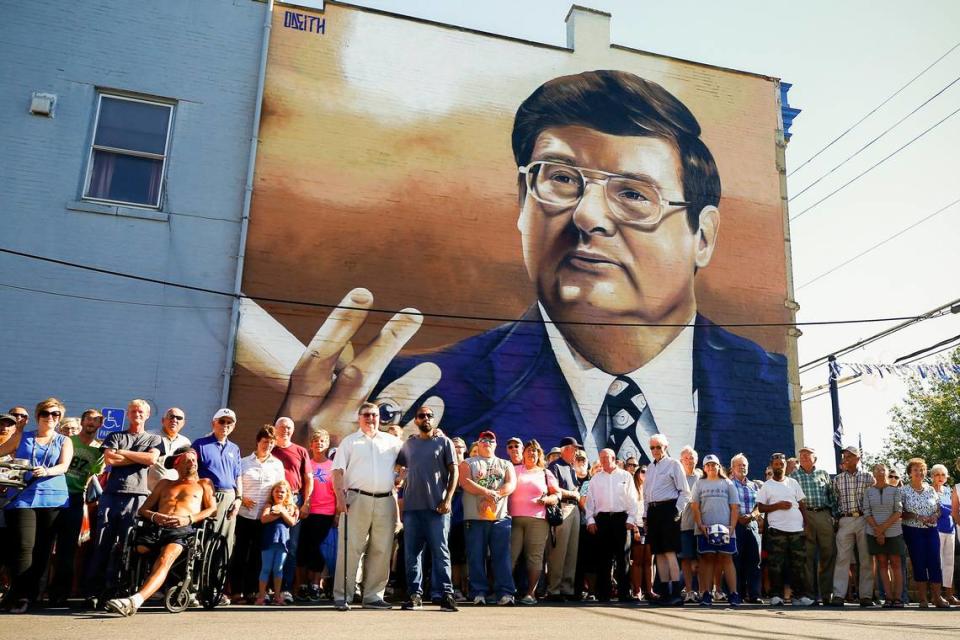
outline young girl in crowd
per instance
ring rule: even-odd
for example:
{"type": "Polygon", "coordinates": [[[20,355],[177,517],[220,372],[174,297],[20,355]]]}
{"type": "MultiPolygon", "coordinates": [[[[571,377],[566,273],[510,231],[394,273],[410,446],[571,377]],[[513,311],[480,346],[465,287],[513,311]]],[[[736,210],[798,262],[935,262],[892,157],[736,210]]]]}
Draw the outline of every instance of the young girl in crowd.
{"type": "Polygon", "coordinates": [[[299,511],[293,500],[293,496],[290,486],[286,480],[282,480],[273,486],[270,497],[261,514],[260,520],[264,524],[261,555],[262,559],[258,593],[256,604],[265,605],[267,582],[272,572],[274,585],[274,604],[283,605],[281,585],[283,574],[283,566],[288,552],[290,537],[290,528],[297,522],[299,511]]]}

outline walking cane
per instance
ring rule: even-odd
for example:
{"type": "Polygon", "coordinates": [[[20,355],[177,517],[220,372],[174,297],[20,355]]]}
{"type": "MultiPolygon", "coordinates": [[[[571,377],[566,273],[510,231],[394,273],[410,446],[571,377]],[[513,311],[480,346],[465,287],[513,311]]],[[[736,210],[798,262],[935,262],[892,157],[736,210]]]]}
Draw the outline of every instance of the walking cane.
{"type": "MultiPolygon", "coordinates": [[[[349,547],[348,542],[348,512],[345,508],[343,514],[344,539],[343,550],[343,584],[344,604],[348,607],[353,598],[351,593],[348,601],[347,586],[347,556],[349,547]]],[[[343,500],[346,508],[350,507],[346,503],[346,499],[343,500]]]]}

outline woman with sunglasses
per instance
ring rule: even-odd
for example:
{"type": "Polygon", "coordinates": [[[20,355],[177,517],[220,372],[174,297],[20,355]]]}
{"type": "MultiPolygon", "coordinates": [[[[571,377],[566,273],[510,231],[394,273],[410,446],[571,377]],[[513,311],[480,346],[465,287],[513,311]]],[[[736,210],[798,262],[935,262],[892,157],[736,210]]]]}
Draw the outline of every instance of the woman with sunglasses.
{"type": "Polygon", "coordinates": [[[25,613],[38,598],[40,581],[47,568],[60,514],[69,501],[65,475],[73,456],[73,445],[69,438],[56,431],[65,410],[64,405],[55,398],[49,398],[36,405],[37,430],[18,433],[0,447],[0,457],[14,453],[14,458],[27,460],[31,470],[27,486],[6,507],[5,513],[8,525],[13,533],[13,572],[11,588],[3,602],[3,607],[14,613],[25,613]]]}
{"type": "Polygon", "coordinates": [[[508,512],[512,519],[511,540],[511,566],[515,566],[522,550],[526,559],[527,578],[527,591],[518,602],[523,605],[534,605],[538,603],[535,594],[543,564],[544,551],[549,535],[550,528],[546,518],[546,506],[559,503],[559,485],[555,477],[545,469],[544,452],[537,440],[529,440],[524,445],[521,464],[515,465],[517,483],[516,488],[509,498],[508,512]]]}

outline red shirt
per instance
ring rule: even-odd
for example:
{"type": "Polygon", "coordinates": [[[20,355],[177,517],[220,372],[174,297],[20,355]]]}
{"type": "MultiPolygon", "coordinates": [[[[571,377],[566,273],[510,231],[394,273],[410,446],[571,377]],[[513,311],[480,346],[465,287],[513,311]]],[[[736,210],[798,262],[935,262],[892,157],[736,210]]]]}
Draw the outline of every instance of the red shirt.
{"type": "Polygon", "coordinates": [[[303,473],[312,474],[312,465],[308,450],[297,444],[291,443],[287,448],[275,446],[271,452],[273,456],[280,460],[284,468],[285,478],[290,485],[292,493],[300,495],[303,484],[303,473]]]}

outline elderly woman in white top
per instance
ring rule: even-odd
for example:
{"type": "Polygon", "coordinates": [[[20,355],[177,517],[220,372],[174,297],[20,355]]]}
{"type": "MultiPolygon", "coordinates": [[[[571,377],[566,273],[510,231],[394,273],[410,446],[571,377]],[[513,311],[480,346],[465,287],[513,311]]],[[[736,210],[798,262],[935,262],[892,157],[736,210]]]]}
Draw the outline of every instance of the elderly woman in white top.
{"type": "Polygon", "coordinates": [[[952,497],[953,493],[948,482],[948,470],[943,464],[936,464],[931,469],[932,488],[940,500],[940,511],[937,523],[937,528],[940,540],[940,553],[944,598],[952,605],[960,604],[953,591],[955,522],[952,513],[952,497]]]}
{"type": "Polygon", "coordinates": [[[274,485],[285,477],[282,462],[271,455],[276,439],[274,427],[267,424],[257,434],[255,451],[241,460],[242,505],[238,511],[235,546],[231,561],[230,573],[232,592],[238,602],[245,594],[249,604],[255,603],[258,591],[258,578],[260,569],[262,525],[260,515],[274,485]]]}

